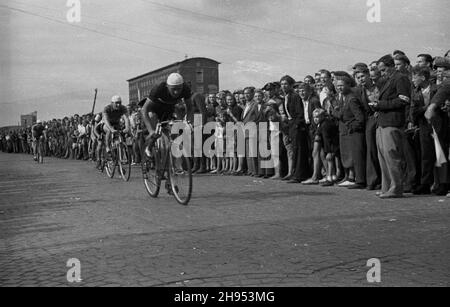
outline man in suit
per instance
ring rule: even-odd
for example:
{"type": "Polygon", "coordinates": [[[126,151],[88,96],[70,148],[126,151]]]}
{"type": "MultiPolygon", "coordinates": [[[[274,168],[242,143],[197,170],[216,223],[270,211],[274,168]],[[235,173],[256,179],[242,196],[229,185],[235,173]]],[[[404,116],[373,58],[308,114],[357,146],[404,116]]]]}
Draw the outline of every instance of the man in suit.
{"type": "MultiPolygon", "coordinates": [[[[258,176],[257,159],[257,137],[258,139],[257,128],[251,129],[245,137],[246,141],[246,149],[247,169],[248,167],[247,174],[249,176],[258,176]]],[[[246,105],[243,112],[243,124],[246,125],[250,123],[255,123],[257,127],[260,114],[258,107],[258,103],[254,99],[255,90],[251,87],[247,87],[244,91],[244,93],[246,100],[246,105]]]]}
{"type": "Polygon", "coordinates": [[[377,121],[376,117],[377,115],[374,109],[369,104],[378,101],[379,95],[379,90],[370,78],[370,72],[368,67],[358,66],[355,65],[355,71],[354,69],[355,78],[358,84],[357,88],[355,89],[355,93],[358,97],[360,101],[365,114],[366,128],[365,126],[366,156],[366,172],[367,190],[377,190],[381,189],[381,170],[378,155],[376,140],[377,121]]]}
{"type": "Polygon", "coordinates": [[[310,185],[311,184],[318,184],[321,177],[322,163],[320,155],[322,149],[319,142],[314,142],[317,126],[313,120],[313,112],[317,109],[321,108],[320,100],[314,93],[314,89],[307,84],[304,83],[298,86],[298,91],[303,104],[305,121],[307,134],[308,156],[308,164],[313,166],[313,173],[312,177],[306,181],[302,182],[302,184],[310,185]]]}
{"type": "MultiPolygon", "coordinates": [[[[414,124],[419,127],[420,145],[420,152],[421,162],[420,160],[421,176],[420,185],[412,192],[417,195],[431,194],[431,186],[434,182],[434,168],[436,160],[436,155],[435,151],[434,140],[432,136],[433,132],[433,126],[426,119],[424,115],[433,98],[437,91],[437,86],[430,82],[431,72],[429,68],[425,66],[415,66],[412,71],[412,79],[414,87],[411,99],[411,118],[414,124]]],[[[443,112],[439,111],[439,118],[442,118],[443,112]]],[[[441,127],[436,127],[436,131],[441,131],[441,127]]]]}
{"type": "Polygon", "coordinates": [[[309,177],[310,171],[309,172],[307,145],[307,135],[303,104],[300,97],[293,89],[296,80],[289,76],[285,76],[280,80],[281,88],[284,98],[282,106],[282,121],[287,124],[288,130],[287,141],[293,146],[291,147],[293,160],[289,161],[290,166],[288,175],[283,179],[288,181],[290,183],[299,183],[309,177]]]}
{"type": "Polygon", "coordinates": [[[405,109],[408,102],[400,98],[400,96],[411,98],[411,93],[410,83],[407,76],[397,71],[396,72],[394,60],[391,55],[387,55],[378,60],[378,68],[382,76],[386,78],[386,82],[380,90],[379,102],[369,104],[379,113],[378,119],[377,140],[377,145],[382,175],[382,190],[379,196],[382,199],[403,197],[403,181],[405,177],[405,171],[406,165],[405,161],[404,146],[405,140],[404,127],[406,122],[405,109]]]}
{"type": "MultiPolygon", "coordinates": [[[[441,128],[442,127],[441,131],[437,131],[442,148],[446,157],[448,157],[447,161],[450,160],[449,152],[450,148],[450,71],[444,71],[441,76],[442,78],[442,83],[438,88],[437,92],[432,99],[430,105],[425,113],[425,118],[432,123],[433,127],[442,120],[441,128]],[[443,111],[443,117],[439,116],[441,111],[443,111]]],[[[437,185],[434,192],[437,196],[444,196],[450,187],[450,180],[449,163],[445,163],[440,169],[440,172],[437,172],[435,177],[437,185]]]]}

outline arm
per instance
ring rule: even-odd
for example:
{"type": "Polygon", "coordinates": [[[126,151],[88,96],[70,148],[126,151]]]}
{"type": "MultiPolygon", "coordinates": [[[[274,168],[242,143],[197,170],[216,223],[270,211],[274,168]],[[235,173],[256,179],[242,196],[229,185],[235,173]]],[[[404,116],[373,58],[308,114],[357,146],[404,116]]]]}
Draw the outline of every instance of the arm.
{"type": "Polygon", "coordinates": [[[142,119],[150,135],[152,135],[156,129],[156,122],[154,119],[152,120],[149,115],[150,111],[150,106],[152,103],[152,102],[148,97],[141,111],[142,113],[142,119]]]}
{"type": "Polygon", "coordinates": [[[130,133],[131,129],[130,131],[130,122],[128,112],[126,112],[122,117],[125,123],[125,128],[124,133],[130,133]]]}
{"type": "Polygon", "coordinates": [[[349,104],[350,109],[355,119],[350,122],[350,129],[355,132],[358,131],[363,131],[364,129],[365,117],[361,106],[358,99],[354,97],[350,99],[349,104]]]}
{"type": "Polygon", "coordinates": [[[103,118],[105,126],[106,126],[110,131],[115,132],[115,130],[110,123],[109,115],[104,111],[103,112],[103,118]]]}
{"type": "Polygon", "coordinates": [[[185,99],[186,111],[186,115],[185,120],[189,122],[193,122],[194,117],[194,113],[193,102],[191,98],[187,99],[185,99]]]}
{"type": "Polygon", "coordinates": [[[381,111],[387,111],[403,109],[408,103],[408,102],[400,98],[399,96],[403,96],[411,98],[411,88],[409,79],[404,75],[396,80],[396,93],[399,95],[397,97],[391,100],[385,100],[379,101],[378,106],[377,104],[377,109],[381,111]]]}

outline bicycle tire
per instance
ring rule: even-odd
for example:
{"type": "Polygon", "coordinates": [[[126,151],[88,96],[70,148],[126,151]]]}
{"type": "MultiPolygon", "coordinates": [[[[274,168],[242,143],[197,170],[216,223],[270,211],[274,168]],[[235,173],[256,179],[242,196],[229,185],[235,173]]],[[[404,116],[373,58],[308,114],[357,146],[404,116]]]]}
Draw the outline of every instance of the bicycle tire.
{"type": "Polygon", "coordinates": [[[112,158],[111,160],[107,158],[106,161],[106,172],[108,177],[112,179],[113,179],[115,175],[115,171],[117,166],[117,157],[116,150],[114,147],[112,150],[112,158]]]}
{"type": "Polygon", "coordinates": [[[123,144],[119,145],[118,153],[119,151],[118,160],[119,169],[122,179],[126,182],[130,181],[131,169],[131,159],[129,151],[127,146],[123,144]]]}
{"type": "Polygon", "coordinates": [[[43,145],[41,140],[39,141],[38,150],[38,164],[43,164],[44,160],[43,162],[43,145]]]}
{"type": "Polygon", "coordinates": [[[193,185],[192,170],[190,160],[184,155],[180,158],[176,158],[169,152],[169,177],[170,183],[172,190],[173,195],[179,204],[187,206],[191,198],[193,185]]]}
{"type": "Polygon", "coordinates": [[[160,152],[156,147],[152,149],[152,155],[153,159],[149,158],[144,152],[143,155],[144,158],[141,164],[142,169],[143,179],[144,185],[149,196],[153,198],[157,198],[159,194],[161,186],[161,171],[161,165],[160,152]]]}

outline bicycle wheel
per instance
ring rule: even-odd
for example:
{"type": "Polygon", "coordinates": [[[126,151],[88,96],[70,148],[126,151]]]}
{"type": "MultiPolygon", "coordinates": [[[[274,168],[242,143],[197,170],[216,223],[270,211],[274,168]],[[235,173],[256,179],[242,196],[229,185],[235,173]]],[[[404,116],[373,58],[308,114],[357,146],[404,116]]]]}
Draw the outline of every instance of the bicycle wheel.
{"type": "Polygon", "coordinates": [[[152,150],[152,157],[148,157],[145,153],[143,153],[142,170],[144,185],[149,195],[154,198],[158,197],[160,191],[161,185],[161,172],[163,171],[161,168],[161,162],[160,152],[156,145],[152,150]]]}
{"type": "Polygon", "coordinates": [[[182,205],[188,205],[191,198],[193,182],[192,181],[192,172],[190,160],[183,155],[181,158],[175,158],[170,152],[169,165],[169,178],[173,194],[178,203],[182,205]]]}
{"type": "Polygon", "coordinates": [[[130,178],[131,170],[131,159],[130,154],[126,145],[122,144],[120,144],[118,150],[119,154],[118,159],[119,170],[121,174],[122,179],[126,182],[128,182],[130,178]]]}
{"type": "Polygon", "coordinates": [[[43,164],[44,160],[43,162],[43,145],[42,141],[39,141],[38,152],[38,163],[43,164]]]}
{"type": "Polygon", "coordinates": [[[117,164],[117,155],[116,151],[117,151],[114,147],[112,150],[112,158],[107,157],[106,160],[106,164],[105,169],[107,174],[110,179],[114,178],[116,168],[117,164]]]}

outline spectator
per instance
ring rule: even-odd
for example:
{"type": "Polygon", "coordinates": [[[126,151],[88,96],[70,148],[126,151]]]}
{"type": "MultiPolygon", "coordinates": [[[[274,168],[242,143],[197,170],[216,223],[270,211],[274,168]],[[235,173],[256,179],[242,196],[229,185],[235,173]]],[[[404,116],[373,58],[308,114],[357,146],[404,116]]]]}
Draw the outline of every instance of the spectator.
{"type": "Polygon", "coordinates": [[[382,175],[382,192],[379,194],[380,198],[396,198],[403,197],[403,180],[405,176],[405,158],[404,149],[405,137],[404,133],[405,119],[405,108],[407,103],[399,97],[402,96],[410,98],[410,82],[406,76],[395,70],[395,65],[394,60],[391,55],[386,55],[379,60],[378,68],[382,75],[387,80],[380,92],[379,101],[371,104],[379,114],[378,118],[377,141],[377,145],[382,175]]]}

